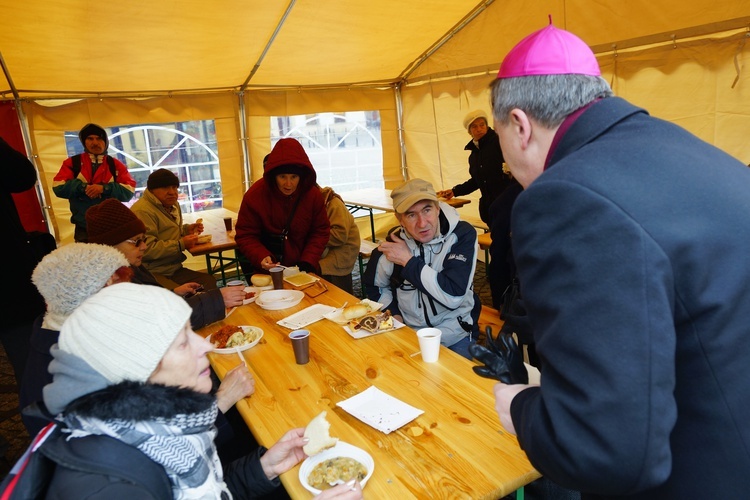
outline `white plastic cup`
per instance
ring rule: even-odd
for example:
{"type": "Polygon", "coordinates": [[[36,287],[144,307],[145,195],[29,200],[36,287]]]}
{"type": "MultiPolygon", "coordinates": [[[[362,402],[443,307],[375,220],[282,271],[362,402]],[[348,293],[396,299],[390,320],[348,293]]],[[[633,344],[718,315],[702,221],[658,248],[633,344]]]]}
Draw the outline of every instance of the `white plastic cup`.
{"type": "Polygon", "coordinates": [[[437,362],[439,357],[440,348],[441,330],[434,328],[424,328],[417,331],[417,335],[419,343],[422,358],[424,362],[437,362]]]}
{"type": "Polygon", "coordinates": [[[234,280],[226,282],[226,286],[242,286],[242,287],[246,286],[246,283],[244,281],[240,280],[234,280]]]}

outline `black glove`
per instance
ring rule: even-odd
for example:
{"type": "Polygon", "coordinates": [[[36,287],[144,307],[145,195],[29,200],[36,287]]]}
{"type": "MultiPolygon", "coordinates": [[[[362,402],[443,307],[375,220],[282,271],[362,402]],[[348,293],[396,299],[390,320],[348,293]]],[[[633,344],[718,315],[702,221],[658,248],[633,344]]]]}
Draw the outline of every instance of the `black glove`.
{"type": "Polygon", "coordinates": [[[300,261],[298,265],[299,270],[302,271],[310,273],[317,273],[317,272],[316,268],[312,265],[306,262],[300,261]]]}
{"type": "Polygon", "coordinates": [[[487,326],[486,331],[488,348],[477,344],[469,345],[469,354],[486,366],[474,366],[473,370],[482,377],[495,379],[507,384],[528,384],[528,374],[523,363],[523,356],[511,334],[500,333],[495,340],[492,335],[491,327],[487,326]]]}

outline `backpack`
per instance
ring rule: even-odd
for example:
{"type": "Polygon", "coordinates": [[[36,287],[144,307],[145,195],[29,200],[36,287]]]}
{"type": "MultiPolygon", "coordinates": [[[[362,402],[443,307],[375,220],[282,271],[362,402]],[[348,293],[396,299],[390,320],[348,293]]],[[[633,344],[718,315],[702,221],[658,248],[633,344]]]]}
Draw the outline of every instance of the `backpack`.
{"type": "Polygon", "coordinates": [[[63,463],[65,467],[79,471],[112,476],[140,486],[151,493],[156,498],[172,498],[171,484],[164,469],[137,449],[108,436],[92,435],[67,441],[68,434],[63,433],[59,425],[50,423],[38,433],[24,454],[16,463],[0,485],[0,500],[44,499],[58,463],[63,463]]]}
{"type": "MultiPolygon", "coordinates": [[[[82,154],[78,154],[71,157],[72,163],[71,168],[74,174],[73,179],[77,178],[81,170],[81,158],[82,154]]],[[[107,163],[114,182],[116,182],[117,175],[117,171],[115,163],[114,158],[108,155],[105,155],[105,159],[107,163]]]]}

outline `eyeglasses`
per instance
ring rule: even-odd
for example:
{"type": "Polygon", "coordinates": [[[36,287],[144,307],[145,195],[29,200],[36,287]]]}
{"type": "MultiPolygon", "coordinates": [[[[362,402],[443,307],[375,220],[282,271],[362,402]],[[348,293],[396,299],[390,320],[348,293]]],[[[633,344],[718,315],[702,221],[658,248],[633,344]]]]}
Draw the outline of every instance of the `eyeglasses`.
{"type": "Polygon", "coordinates": [[[137,247],[139,247],[143,242],[144,244],[146,240],[145,236],[134,240],[132,239],[126,239],[125,241],[132,244],[137,247]]]}

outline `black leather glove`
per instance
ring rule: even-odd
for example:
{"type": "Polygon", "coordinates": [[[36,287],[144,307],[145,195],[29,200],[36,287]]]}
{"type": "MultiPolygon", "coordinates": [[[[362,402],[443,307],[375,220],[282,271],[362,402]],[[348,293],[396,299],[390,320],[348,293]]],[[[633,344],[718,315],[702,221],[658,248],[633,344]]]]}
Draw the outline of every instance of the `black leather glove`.
{"type": "Polygon", "coordinates": [[[528,384],[528,374],[523,363],[523,356],[511,334],[500,333],[496,340],[492,335],[491,327],[487,326],[486,331],[488,348],[475,343],[469,346],[469,354],[486,366],[473,366],[474,372],[483,377],[495,379],[507,384],[528,384]]]}
{"type": "Polygon", "coordinates": [[[310,273],[317,273],[317,272],[316,268],[312,265],[306,262],[300,261],[298,265],[299,270],[302,271],[310,273]]]}

